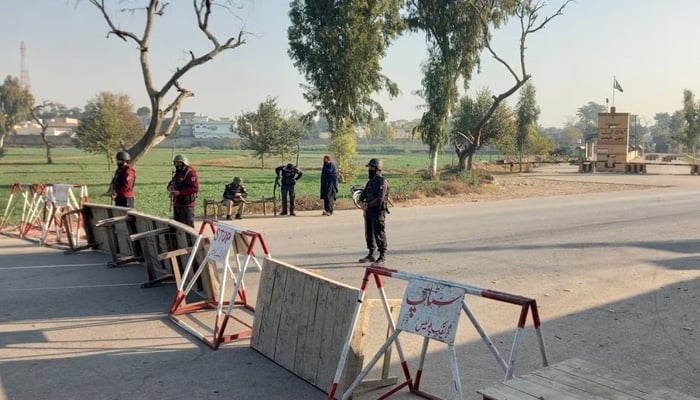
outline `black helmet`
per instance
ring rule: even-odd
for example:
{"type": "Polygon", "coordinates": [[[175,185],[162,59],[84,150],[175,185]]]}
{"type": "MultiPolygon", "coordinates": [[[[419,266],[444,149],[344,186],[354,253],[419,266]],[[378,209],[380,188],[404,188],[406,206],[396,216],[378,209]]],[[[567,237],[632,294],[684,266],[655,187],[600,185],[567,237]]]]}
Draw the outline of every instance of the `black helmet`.
{"type": "Polygon", "coordinates": [[[292,163],[288,163],[286,166],[287,169],[290,170],[294,168],[294,165],[292,163]]]}
{"type": "Polygon", "coordinates": [[[189,166],[189,161],[187,157],[187,156],[179,154],[174,157],[173,162],[182,162],[184,165],[189,166]]]}
{"type": "Polygon", "coordinates": [[[130,161],[131,158],[130,157],[129,153],[125,151],[119,151],[116,155],[116,160],[119,161],[130,161]]]}
{"type": "Polygon", "coordinates": [[[383,166],[381,159],[375,158],[373,158],[369,160],[365,167],[374,167],[379,170],[382,170],[382,164],[383,166]]]}

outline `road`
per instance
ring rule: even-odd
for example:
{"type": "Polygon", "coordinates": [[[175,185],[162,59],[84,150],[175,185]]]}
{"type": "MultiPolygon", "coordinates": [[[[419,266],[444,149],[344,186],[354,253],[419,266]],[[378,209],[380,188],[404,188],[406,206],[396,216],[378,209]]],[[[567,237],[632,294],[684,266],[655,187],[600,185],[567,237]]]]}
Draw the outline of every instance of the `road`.
{"type": "MultiPolygon", "coordinates": [[[[393,208],[388,218],[388,267],[537,299],[550,362],[579,357],[640,378],[650,386],[664,386],[700,397],[700,241],[698,237],[700,178],[672,170],[639,175],[607,174],[575,174],[568,165],[536,173],[532,177],[650,185],[647,189],[581,195],[458,204],[429,207],[393,208]]],[[[222,351],[212,352],[185,338],[162,320],[162,310],[154,304],[168,300],[162,289],[144,290],[134,286],[140,275],[130,268],[107,271],[125,285],[126,297],[105,299],[105,290],[87,291],[90,301],[63,288],[80,284],[62,280],[79,279],[80,270],[62,269],[61,282],[40,282],[42,269],[12,269],[21,258],[0,255],[0,301],[10,307],[0,315],[0,378],[7,399],[70,398],[52,395],[50,385],[34,384],[32,376],[52,382],[78,398],[112,399],[235,398],[325,398],[320,393],[257,355],[239,347],[224,349],[235,358],[225,360],[222,351]],[[56,324],[75,334],[64,320],[89,317],[95,324],[123,330],[121,318],[128,319],[127,341],[108,351],[99,351],[99,336],[109,334],[97,327],[85,326],[80,335],[90,334],[96,348],[67,351],[52,348],[56,324]],[[12,346],[33,340],[22,338],[22,331],[39,336],[49,350],[40,345],[12,346]],[[109,392],[88,390],[85,375],[95,384],[107,385],[109,392]],[[43,296],[43,308],[35,310],[37,294],[43,296]],[[126,366],[114,365],[115,358],[127,361],[126,366]],[[38,285],[52,290],[29,291],[38,285]]],[[[339,210],[331,217],[322,217],[319,212],[299,212],[297,217],[251,217],[235,223],[262,233],[276,258],[358,287],[364,270],[356,260],[365,254],[360,210],[339,210]]],[[[456,341],[463,389],[470,399],[478,399],[475,391],[502,379],[501,371],[466,318],[462,318],[456,341]]],[[[503,354],[509,354],[518,311],[474,296],[466,299],[503,354]]],[[[449,397],[450,369],[443,345],[431,345],[421,388],[449,397]]],[[[516,375],[541,366],[530,328],[518,353],[516,375]]],[[[410,365],[415,365],[420,342],[409,335],[402,339],[410,365]]],[[[380,316],[368,334],[370,347],[380,344],[385,330],[380,316]]],[[[388,297],[401,298],[406,283],[396,279],[385,279],[388,297]]],[[[18,244],[0,236],[0,244],[12,249],[18,244]]],[[[377,297],[376,290],[368,290],[368,297],[377,297]]],[[[254,299],[255,286],[248,285],[254,299]]],[[[37,258],[32,265],[43,265],[37,258]]]]}

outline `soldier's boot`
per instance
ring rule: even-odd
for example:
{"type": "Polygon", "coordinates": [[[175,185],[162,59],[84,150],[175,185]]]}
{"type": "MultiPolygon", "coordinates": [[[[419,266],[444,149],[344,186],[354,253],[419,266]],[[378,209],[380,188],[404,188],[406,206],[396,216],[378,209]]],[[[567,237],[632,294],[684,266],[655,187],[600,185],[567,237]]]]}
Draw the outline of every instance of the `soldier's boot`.
{"type": "Polygon", "coordinates": [[[362,263],[366,263],[373,262],[376,260],[374,256],[374,252],[372,251],[371,251],[364,257],[359,259],[358,262],[362,263]]]}
{"type": "Polygon", "coordinates": [[[381,252],[375,262],[375,264],[385,265],[385,256],[384,252],[381,252]]]}

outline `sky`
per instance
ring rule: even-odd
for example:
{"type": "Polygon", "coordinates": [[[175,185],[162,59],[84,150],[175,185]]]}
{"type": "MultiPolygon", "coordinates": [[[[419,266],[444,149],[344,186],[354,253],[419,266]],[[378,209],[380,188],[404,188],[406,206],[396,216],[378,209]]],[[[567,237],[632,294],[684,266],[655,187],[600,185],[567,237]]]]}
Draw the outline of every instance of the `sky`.
{"type": "MultiPolygon", "coordinates": [[[[654,124],[654,114],[661,112],[671,113],[682,108],[683,89],[700,92],[700,54],[696,42],[700,35],[700,0],[577,0],[566,7],[563,15],[554,19],[542,30],[529,36],[525,58],[527,71],[532,77],[541,111],[539,123],[546,127],[560,127],[575,118],[577,109],[590,102],[615,105],[618,112],[637,114],[642,124],[654,124]],[[613,90],[614,78],[622,85],[623,93],[613,90]]],[[[108,35],[108,27],[98,10],[86,0],[3,0],[0,9],[0,75],[3,80],[8,75],[21,77],[21,41],[26,45],[25,63],[32,91],[38,103],[48,101],[81,108],[103,90],[129,95],[135,107],[148,106],[136,45],[108,35]]],[[[275,97],[282,110],[308,112],[312,107],[304,100],[301,85],[306,83],[287,54],[288,0],[239,0],[240,7],[231,10],[217,9],[212,28],[221,37],[233,36],[243,29],[247,44],[224,53],[191,71],[179,82],[196,94],[186,101],[182,110],[214,117],[233,117],[256,109],[266,99],[275,97]]],[[[191,1],[173,0],[162,17],[157,20],[150,49],[154,79],[160,87],[187,58],[190,49],[198,55],[210,48],[210,43],[196,30],[191,1]]],[[[426,57],[425,37],[418,34],[407,34],[396,40],[387,51],[382,72],[399,85],[401,95],[392,99],[383,93],[375,96],[387,112],[389,121],[421,118],[424,100],[413,93],[421,87],[421,63],[426,57]]],[[[513,79],[505,69],[484,52],[480,72],[474,76],[465,94],[473,96],[477,90],[487,88],[497,94],[513,86],[513,79]]],[[[519,27],[514,21],[494,34],[493,47],[500,56],[517,67],[519,27]]],[[[138,13],[120,13],[118,9],[145,5],[147,0],[107,1],[120,27],[141,34],[143,17],[138,13]]],[[[547,0],[542,16],[553,13],[564,0],[547,0]]],[[[508,101],[513,106],[517,101],[517,93],[508,101]]]]}

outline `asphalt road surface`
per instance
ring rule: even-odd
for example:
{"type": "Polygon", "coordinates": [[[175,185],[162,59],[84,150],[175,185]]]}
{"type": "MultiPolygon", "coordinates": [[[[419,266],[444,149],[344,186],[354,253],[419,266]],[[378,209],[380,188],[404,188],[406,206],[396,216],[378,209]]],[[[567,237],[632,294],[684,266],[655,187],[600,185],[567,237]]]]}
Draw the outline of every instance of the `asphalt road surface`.
{"type": "MultiPolygon", "coordinates": [[[[389,244],[387,267],[537,299],[550,364],[577,356],[643,380],[649,387],[662,386],[700,397],[700,177],[688,175],[686,169],[650,169],[647,175],[603,174],[578,174],[569,166],[538,171],[530,177],[650,185],[647,189],[578,195],[392,209],[387,221],[389,244]]],[[[139,288],[144,272],[140,267],[105,269],[106,254],[86,252],[70,256],[0,235],[0,398],[15,399],[324,399],[325,395],[247,347],[245,340],[214,352],[171,324],[166,317],[173,287],[139,288]]],[[[235,223],[263,234],[274,257],[300,267],[311,268],[327,277],[359,287],[364,269],[356,260],[366,254],[360,210],[339,210],[331,217],[322,217],[319,212],[299,212],[297,217],[254,216],[235,223]]],[[[498,382],[504,375],[467,318],[461,318],[456,343],[461,379],[467,399],[479,399],[475,391],[498,382]]],[[[519,310],[473,296],[466,299],[502,354],[509,355],[519,310]]],[[[451,398],[451,375],[445,345],[431,343],[420,388],[451,398]]],[[[542,366],[530,320],[516,360],[516,375],[542,366]]],[[[368,354],[382,343],[386,327],[379,314],[368,331],[368,354]]],[[[420,339],[407,334],[401,339],[409,365],[415,367],[420,350],[420,339]]],[[[401,298],[407,282],[389,278],[384,280],[389,298],[401,298]]],[[[245,280],[253,300],[256,294],[255,273],[245,280]]],[[[379,298],[371,286],[367,298],[379,298]]],[[[414,398],[404,393],[394,398],[414,398]]]]}

